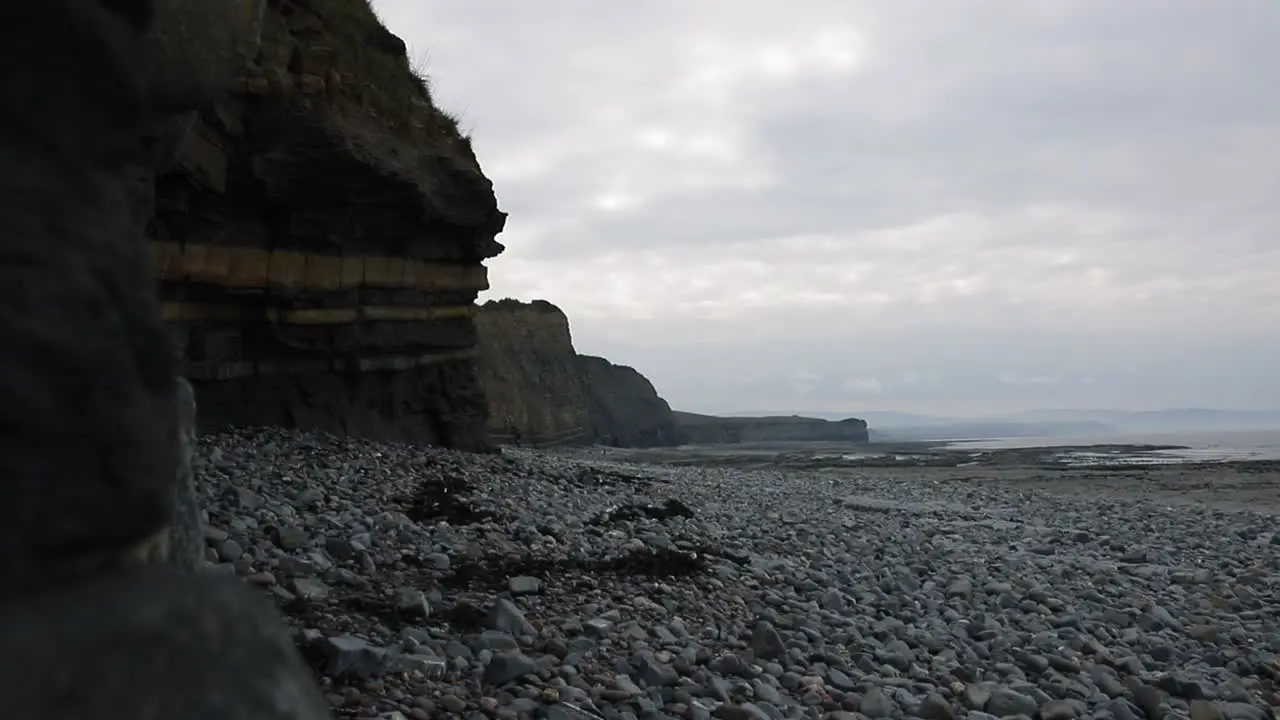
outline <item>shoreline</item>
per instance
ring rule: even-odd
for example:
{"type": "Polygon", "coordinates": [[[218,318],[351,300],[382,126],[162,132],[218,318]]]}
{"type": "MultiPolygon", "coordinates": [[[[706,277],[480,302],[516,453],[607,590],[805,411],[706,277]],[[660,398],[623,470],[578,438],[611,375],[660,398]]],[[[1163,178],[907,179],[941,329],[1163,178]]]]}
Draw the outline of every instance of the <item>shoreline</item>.
{"type": "MultiPolygon", "coordinates": [[[[659,466],[720,468],[744,471],[804,472],[838,476],[866,471],[906,482],[989,484],[1066,495],[1087,491],[1156,502],[1280,515],[1280,461],[1271,459],[1210,461],[1186,460],[1156,463],[1104,461],[1106,457],[1120,458],[1167,450],[1173,446],[1131,445],[1050,446],[973,451],[956,449],[938,441],[855,446],[824,444],[774,444],[745,447],[711,446],[633,450],[611,449],[603,456],[615,461],[659,466]],[[1063,454],[1086,452],[1090,462],[1061,461],[1063,454]]],[[[563,457],[591,460],[592,451],[575,450],[562,453],[563,457]]]]}
{"type": "Polygon", "coordinates": [[[838,467],[853,468],[936,467],[1007,467],[1018,466],[1044,468],[1115,469],[1168,466],[1211,468],[1218,466],[1280,468],[1280,458],[1239,458],[1205,459],[1167,453],[1192,452],[1194,448],[1186,445],[1138,443],[1102,443],[1071,445],[1046,445],[988,448],[957,447],[953,441],[912,441],[904,442],[859,444],[811,442],[698,445],[633,449],[592,447],[584,448],[544,449],[568,457],[604,456],[638,462],[681,465],[696,464],[732,466],[770,464],[781,467],[804,468],[838,467]]]}

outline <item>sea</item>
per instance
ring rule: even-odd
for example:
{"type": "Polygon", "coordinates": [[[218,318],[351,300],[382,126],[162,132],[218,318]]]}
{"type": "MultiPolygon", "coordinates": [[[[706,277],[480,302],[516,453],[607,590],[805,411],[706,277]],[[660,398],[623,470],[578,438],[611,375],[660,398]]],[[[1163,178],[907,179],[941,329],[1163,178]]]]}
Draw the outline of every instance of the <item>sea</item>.
{"type": "Polygon", "coordinates": [[[1112,463],[1150,464],[1274,460],[1280,460],[1280,430],[1245,430],[1241,431],[1192,432],[1149,434],[1113,434],[1090,436],[1024,437],[950,441],[947,446],[955,449],[982,450],[1055,447],[1073,448],[1063,453],[1063,461],[1086,463],[1104,458],[1112,463]],[[1088,450],[1088,446],[1115,446],[1119,445],[1146,445],[1177,446],[1181,448],[1119,455],[1113,452],[1095,453],[1088,450]]]}

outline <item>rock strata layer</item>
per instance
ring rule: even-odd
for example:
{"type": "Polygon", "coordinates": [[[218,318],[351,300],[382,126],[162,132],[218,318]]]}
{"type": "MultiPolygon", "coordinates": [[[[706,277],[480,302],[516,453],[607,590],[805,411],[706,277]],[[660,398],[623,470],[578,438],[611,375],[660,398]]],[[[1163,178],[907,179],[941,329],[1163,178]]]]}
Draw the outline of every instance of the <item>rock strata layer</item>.
{"type": "Polygon", "coordinates": [[[485,444],[485,403],[473,369],[475,299],[488,285],[482,262],[503,250],[495,238],[505,225],[491,186],[455,121],[434,106],[424,80],[411,73],[404,43],[382,26],[364,0],[271,0],[266,8],[260,50],[228,93],[193,123],[175,170],[158,179],[152,236],[163,311],[174,328],[187,376],[196,390],[202,429],[238,425],[274,425],[472,448],[485,444]]]}
{"type": "Polygon", "coordinates": [[[629,447],[673,445],[679,442],[673,412],[648,380],[634,368],[613,364],[606,359],[578,354],[573,346],[568,318],[556,305],[540,300],[529,303],[503,299],[482,305],[478,319],[480,355],[477,366],[488,400],[490,434],[502,441],[536,445],[590,443],[629,447]]]}

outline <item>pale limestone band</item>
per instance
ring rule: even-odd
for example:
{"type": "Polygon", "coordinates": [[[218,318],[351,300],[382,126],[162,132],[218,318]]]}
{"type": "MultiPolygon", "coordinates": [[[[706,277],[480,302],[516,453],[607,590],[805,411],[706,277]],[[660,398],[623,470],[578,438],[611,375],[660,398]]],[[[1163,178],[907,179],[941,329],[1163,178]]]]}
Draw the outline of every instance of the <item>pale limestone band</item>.
{"type": "MultiPolygon", "coordinates": [[[[432,291],[476,291],[487,289],[487,270],[482,266],[430,263],[387,257],[338,257],[277,250],[160,242],[152,243],[159,280],[198,282],[243,290],[275,288],[297,290],[336,291],[361,287],[378,287],[432,291]]],[[[347,325],[365,322],[423,322],[474,317],[479,309],[473,305],[422,307],[368,305],[342,308],[266,308],[228,303],[174,301],[161,303],[161,315],[167,322],[184,323],[218,321],[241,322],[263,320],[276,324],[310,326],[347,325]]],[[[185,375],[196,380],[222,380],[260,375],[293,374],[312,372],[361,372],[411,369],[475,357],[474,349],[421,354],[283,361],[241,361],[186,364],[185,375]]]]}

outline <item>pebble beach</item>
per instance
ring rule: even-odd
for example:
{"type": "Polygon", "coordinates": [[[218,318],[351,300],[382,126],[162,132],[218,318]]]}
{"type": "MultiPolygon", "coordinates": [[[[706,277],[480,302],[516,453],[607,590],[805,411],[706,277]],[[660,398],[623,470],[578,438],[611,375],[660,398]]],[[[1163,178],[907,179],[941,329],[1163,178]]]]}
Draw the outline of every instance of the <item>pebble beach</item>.
{"type": "Polygon", "coordinates": [[[627,462],[608,456],[515,450],[479,455],[279,430],[257,429],[202,436],[194,467],[206,514],[207,568],[258,587],[280,609],[339,717],[628,719],[964,718],[1264,720],[1280,703],[1280,507],[1271,501],[1280,473],[1242,475],[1218,483],[1182,469],[1151,469],[1140,478],[1074,476],[1053,481],[1012,470],[720,467],[627,462]],[[1252,490],[1248,502],[1226,502],[1242,476],[1252,490]],[[1178,483],[1193,485],[1203,502],[1179,502],[1178,483]]]}

